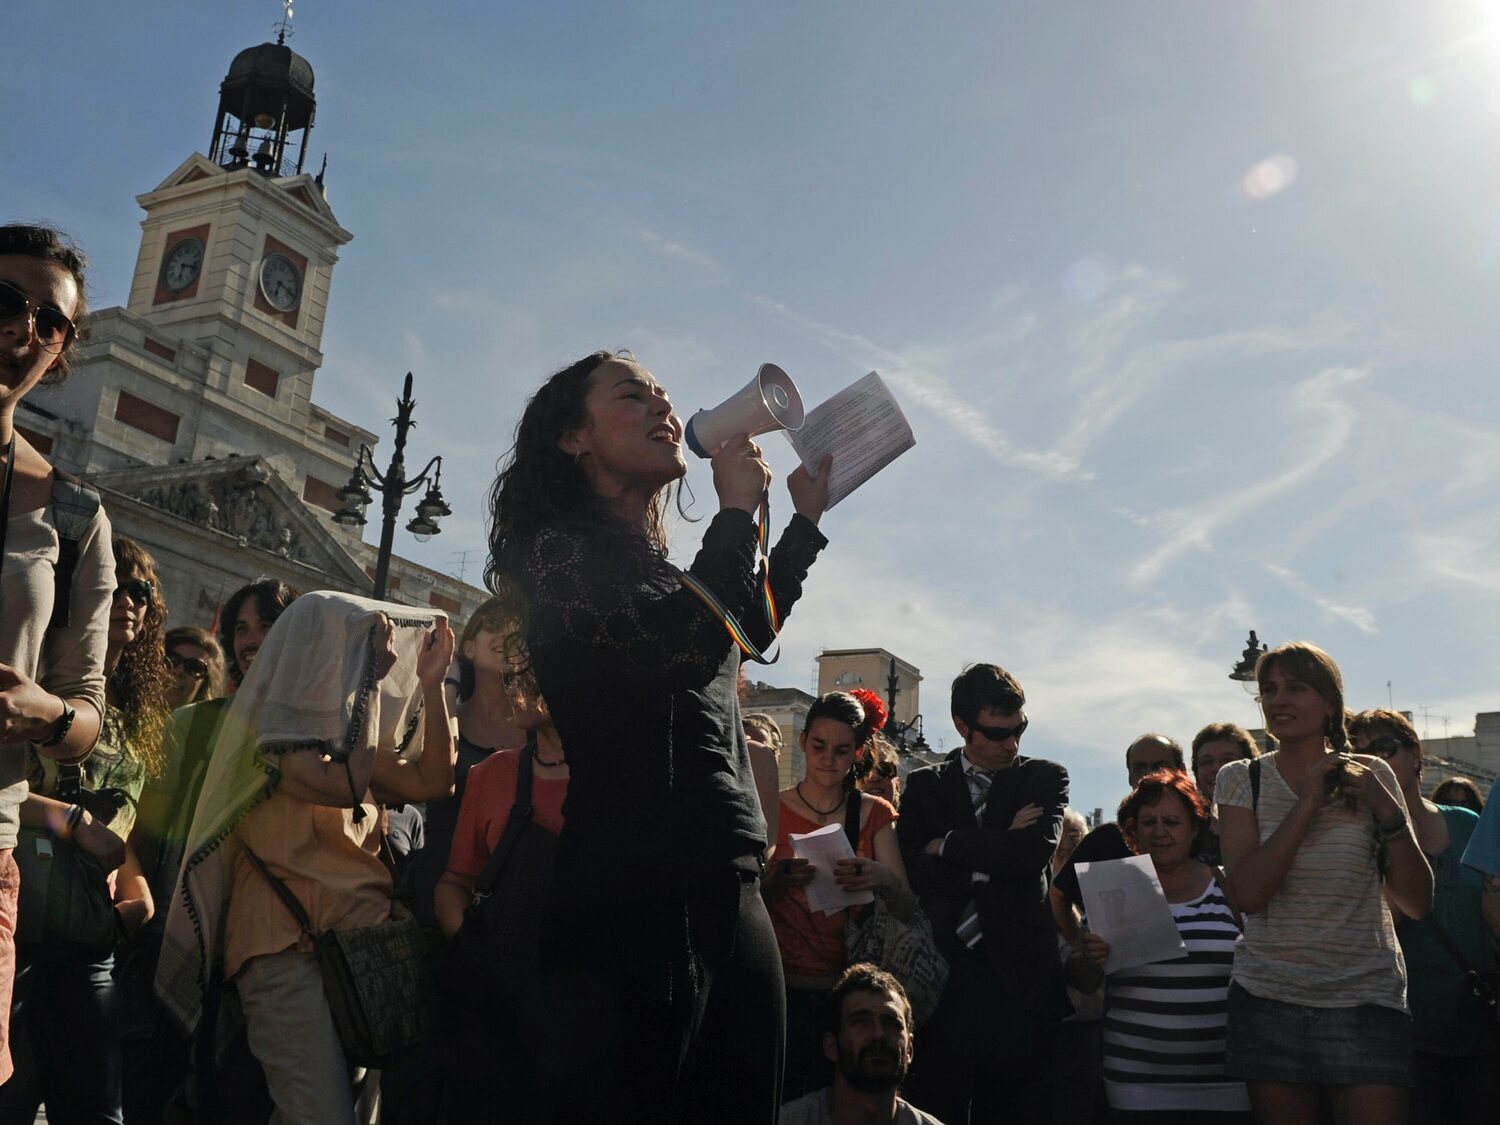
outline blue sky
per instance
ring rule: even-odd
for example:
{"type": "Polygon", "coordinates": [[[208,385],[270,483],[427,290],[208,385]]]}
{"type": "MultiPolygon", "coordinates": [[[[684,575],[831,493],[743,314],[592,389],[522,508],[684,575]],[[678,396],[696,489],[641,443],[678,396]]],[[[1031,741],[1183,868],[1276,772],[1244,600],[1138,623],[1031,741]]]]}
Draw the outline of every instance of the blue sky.
{"type": "MultiPolygon", "coordinates": [[[[1313,639],[1341,661],[1352,705],[1428,710],[1433,736],[1470,729],[1474,711],[1500,708],[1494,623],[1500,603],[1500,404],[1493,389],[1500,331],[1500,2],[1231,3],[1226,0],[1092,4],[695,3],[415,4],[303,0],[291,42],[318,74],[313,164],[327,151],[329,202],[354,237],[337,269],[316,401],[370,428],[381,428],[407,369],[417,375],[416,455],[443,450],[455,515],[438,539],[397,549],[440,569],[468,548],[470,579],[483,555],[482,497],[526,395],[548,371],[597,346],[633,348],[686,412],[716,401],[768,360],[786,367],[813,403],[875,367],[907,408],[919,445],[826,518],[832,542],[786,632],[783,660],[761,678],[807,688],[818,648],[883,645],[922,668],[930,733],[946,736],[946,684],[966,661],[997,660],[1021,678],[1031,702],[1027,751],[1067,763],[1080,807],[1112,806],[1124,790],[1123,746],[1153,727],[1185,740],[1209,720],[1256,721],[1250,700],[1225,676],[1252,626],[1266,640],[1313,639]]],[[[1,81],[11,105],[4,213],[56,220],[94,253],[96,305],[124,301],[141,219],[133,199],[210,140],[218,86],[235,52],[269,37],[279,3],[70,3],[14,0],[13,27],[62,30],[68,47],[14,54],[1,81]]],[[[701,515],[714,507],[706,465],[690,469],[701,515]]],[[[796,463],[780,441],[767,444],[779,473],[796,463]]]]}

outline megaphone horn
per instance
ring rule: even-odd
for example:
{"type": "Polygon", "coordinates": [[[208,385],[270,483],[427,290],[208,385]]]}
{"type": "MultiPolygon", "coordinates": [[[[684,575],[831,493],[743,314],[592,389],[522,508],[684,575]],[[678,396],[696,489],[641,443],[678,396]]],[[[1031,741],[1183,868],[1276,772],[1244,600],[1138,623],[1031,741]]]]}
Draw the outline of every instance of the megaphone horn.
{"type": "Polygon", "coordinates": [[[798,431],[803,424],[805,413],[801,397],[793,381],[779,366],[768,363],[762,365],[756,375],[739,391],[714,408],[697,412],[686,424],[685,439],[690,449],[701,458],[711,458],[731,436],[742,433],[753,436],[777,430],[798,431]]]}

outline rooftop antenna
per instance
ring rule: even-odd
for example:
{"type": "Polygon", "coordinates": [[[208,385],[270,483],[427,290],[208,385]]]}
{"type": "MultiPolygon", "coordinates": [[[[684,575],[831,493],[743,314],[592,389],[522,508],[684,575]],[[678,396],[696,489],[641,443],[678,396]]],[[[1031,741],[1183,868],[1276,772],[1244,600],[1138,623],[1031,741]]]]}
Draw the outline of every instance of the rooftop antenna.
{"type": "Polygon", "coordinates": [[[457,580],[463,582],[466,571],[468,556],[476,552],[471,549],[466,549],[454,552],[454,556],[450,558],[450,566],[456,561],[458,568],[457,580]]]}
{"type": "Polygon", "coordinates": [[[292,28],[293,10],[293,0],[283,0],[284,13],[282,19],[272,26],[277,32],[277,45],[284,45],[287,38],[295,33],[292,28]]]}
{"type": "Polygon", "coordinates": [[[1394,710],[1392,687],[1392,681],[1388,680],[1387,682],[1388,696],[1388,703],[1391,710],[1394,710]]]}

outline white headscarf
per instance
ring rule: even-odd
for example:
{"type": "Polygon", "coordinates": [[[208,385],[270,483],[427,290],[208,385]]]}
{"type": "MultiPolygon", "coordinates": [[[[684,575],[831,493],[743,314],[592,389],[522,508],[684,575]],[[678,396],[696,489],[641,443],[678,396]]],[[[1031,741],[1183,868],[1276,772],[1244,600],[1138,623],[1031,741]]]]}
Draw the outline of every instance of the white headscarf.
{"type": "MultiPolygon", "coordinates": [[[[408,607],[327,591],[301,595],[278,617],[232,701],[220,726],[171,900],[155,986],[164,1005],[191,1033],[201,1016],[211,967],[222,954],[224,920],[240,845],[234,830],[246,815],[273,792],[280,778],[280,753],[313,748],[343,763],[352,752],[378,746],[397,749],[407,758],[420,757],[422,742],[422,695],[416,674],[417,657],[428,630],[445,615],[439,610],[408,607]],[[383,616],[392,622],[396,665],[377,682],[377,651],[373,641],[383,616]]],[[[351,805],[364,797],[350,793],[351,805]]]]}

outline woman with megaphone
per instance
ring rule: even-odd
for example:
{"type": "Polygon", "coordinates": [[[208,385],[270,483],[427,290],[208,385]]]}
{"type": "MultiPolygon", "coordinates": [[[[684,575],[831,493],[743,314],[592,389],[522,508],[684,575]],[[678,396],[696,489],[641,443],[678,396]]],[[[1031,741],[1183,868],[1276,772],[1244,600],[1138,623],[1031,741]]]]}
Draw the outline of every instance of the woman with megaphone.
{"type": "Polygon", "coordinates": [[[767,841],[740,722],[735,680],[742,653],[764,647],[800,593],[805,574],[826,541],[816,526],[827,504],[828,461],[815,476],[799,468],[787,480],[795,515],[769,558],[769,581],[759,569],[757,518],[772,476],[758,446],[743,432],[725,439],[711,457],[719,507],[686,574],[668,563],[665,518],[672,485],[684,477],[683,428],[662,385],[635,360],[600,350],[555,373],[530,399],[492,493],[490,582],[506,574],[519,581],[529,603],[524,637],[532,668],[566,750],[571,778],[542,938],[542,983],[548,1007],[542,1085],[552,1121],[760,1123],[776,1118],[784,1017],[783,981],[774,933],[757,889],[767,841]]]}

